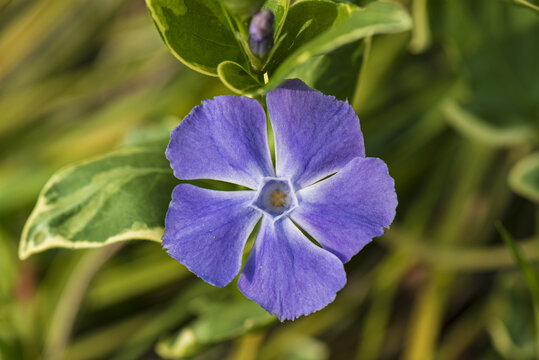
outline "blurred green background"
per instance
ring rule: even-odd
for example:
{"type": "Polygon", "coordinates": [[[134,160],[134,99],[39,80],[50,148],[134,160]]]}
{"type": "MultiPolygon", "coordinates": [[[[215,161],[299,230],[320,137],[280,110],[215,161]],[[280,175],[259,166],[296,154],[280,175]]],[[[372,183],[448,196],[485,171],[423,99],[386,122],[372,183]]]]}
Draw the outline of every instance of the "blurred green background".
{"type": "MultiPolygon", "coordinates": [[[[370,54],[349,99],[360,117],[368,156],[383,157],[395,179],[399,201],[396,219],[390,230],[346,264],[348,284],[326,309],[293,322],[278,323],[238,295],[234,283],[222,290],[208,286],[163,252],[159,244],[140,241],[93,250],[50,250],[21,262],[16,255],[21,230],[45,182],[61,166],[117,148],[131,132],[175,118],[176,122],[204,99],[231,92],[215,78],[199,74],[179,63],[162,43],[142,0],[0,0],[0,359],[156,359],[183,355],[203,359],[368,359],[536,359],[533,303],[529,285],[494,225],[501,220],[534,270],[539,258],[538,217],[539,160],[536,154],[539,137],[539,14],[536,2],[492,0],[403,0],[415,23],[412,32],[373,38],[370,54]]],[[[248,1],[225,1],[231,12],[248,13],[257,7],[248,1]]],[[[361,70],[350,67],[351,78],[361,70]]]]}

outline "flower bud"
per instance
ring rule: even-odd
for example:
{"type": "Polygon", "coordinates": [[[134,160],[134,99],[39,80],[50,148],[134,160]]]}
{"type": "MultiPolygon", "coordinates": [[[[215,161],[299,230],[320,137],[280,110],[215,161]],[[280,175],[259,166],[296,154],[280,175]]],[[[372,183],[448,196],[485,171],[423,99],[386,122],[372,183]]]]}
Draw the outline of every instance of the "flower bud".
{"type": "Polygon", "coordinates": [[[274,24],[274,15],[269,9],[264,9],[254,15],[251,21],[249,29],[249,46],[253,54],[262,59],[265,59],[274,44],[273,42],[274,24]]]}

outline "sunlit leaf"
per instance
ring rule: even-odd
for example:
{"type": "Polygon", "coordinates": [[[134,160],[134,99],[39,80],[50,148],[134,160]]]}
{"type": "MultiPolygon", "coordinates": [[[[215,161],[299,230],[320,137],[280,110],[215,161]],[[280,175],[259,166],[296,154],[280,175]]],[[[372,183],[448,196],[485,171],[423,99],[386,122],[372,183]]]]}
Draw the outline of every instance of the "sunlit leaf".
{"type": "Polygon", "coordinates": [[[211,75],[217,75],[217,66],[224,61],[233,61],[245,65],[245,58],[236,38],[229,16],[219,0],[146,0],[147,6],[159,32],[170,51],[186,65],[200,72],[211,75]]]}
{"type": "Polygon", "coordinates": [[[134,239],[143,239],[160,241],[163,231],[164,219],[172,190],[177,182],[164,155],[166,139],[159,144],[153,142],[123,149],[98,158],[65,168],[54,175],[45,186],[40,195],[37,204],[24,228],[19,250],[19,257],[25,258],[32,254],[54,247],[81,248],[98,247],[115,242],[134,239]]]}
{"type": "Polygon", "coordinates": [[[264,90],[269,90],[276,87],[296,69],[305,64],[312,58],[332,51],[346,44],[377,34],[402,32],[411,28],[411,19],[403,7],[395,3],[377,2],[372,3],[363,8],[359,8],[353,5],[341,3],[337,4],[331,2],[310,0],[299,2],[291,7],[282,33],[288,35],[284,42],[275,53],[274,59],[287,58],[270,75],[270,81],[264,90]]]}
{"type": "Polygon", "coordinates": [[[282,29],[282,33],[285,38],[279,46],[274,55],[272,60],[269,65],[269,69],[270,73],[274,72],[281,62],[301,47],[326,31],[333,25],[347,17],[352,9],[359,9],[355,6],[350,4],[343,4],[325,0],[305,0],[296,3],[290,9],[282,29]]]}

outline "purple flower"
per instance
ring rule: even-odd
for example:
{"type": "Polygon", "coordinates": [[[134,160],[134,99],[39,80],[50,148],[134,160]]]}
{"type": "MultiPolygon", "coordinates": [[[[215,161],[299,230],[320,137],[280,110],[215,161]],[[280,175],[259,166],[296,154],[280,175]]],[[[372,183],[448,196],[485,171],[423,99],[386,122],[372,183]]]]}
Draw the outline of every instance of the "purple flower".
{"type": "Polygon", "coordinates": [[[253,190],[249,191],[214,191],[182,183],[174,189],[166,220],[163,244],[169,254],[207,282],[217,286],[228,285],[241,269],[243,248],[256,223],[262,218],[259,232],[252,250],[238,280],[238,287],[245,295],[282,320],[295,318],[321,309],[334,300],[336,293],[347,283],[343,265],[375,236],[380,236],[393,220],[397,203],[393,181],[383,160],[365,157],[363,141],[358,118],[350,105],[311,89],[299,80],[291,80],[267,94],[267,106],[275,136],[276,170],[272,164],[267,137],[265,112],[257,101],[246,97],[219,96],[197,107],[173,130],[166,154],[178,179],[211,179],[240,184],[253,190]],[[299,226],[312,236],[321,246],[314,244],[300,231],[299,226]]]}
{"type": "Polygon", "coordinates": [[[253,54],[262,59],[266,57],[273,46],[274,23],[275,19],[274,15],[269,9],[264,9],[254,15],[249,26],[249,46],[253,54]]]}

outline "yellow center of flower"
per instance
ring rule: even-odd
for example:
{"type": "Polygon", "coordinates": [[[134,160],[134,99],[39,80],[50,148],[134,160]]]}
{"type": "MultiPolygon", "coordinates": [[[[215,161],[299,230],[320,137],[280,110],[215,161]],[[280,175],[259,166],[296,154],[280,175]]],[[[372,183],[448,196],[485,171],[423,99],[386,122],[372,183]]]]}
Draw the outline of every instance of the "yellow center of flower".
{"type": "Polygon", "coordinates": [[[273,206],[278,207],[283,207],[284,204],[286,199],[286,195],[281,191],[277,189],[270,195],[270,201],[273,206]]]}

